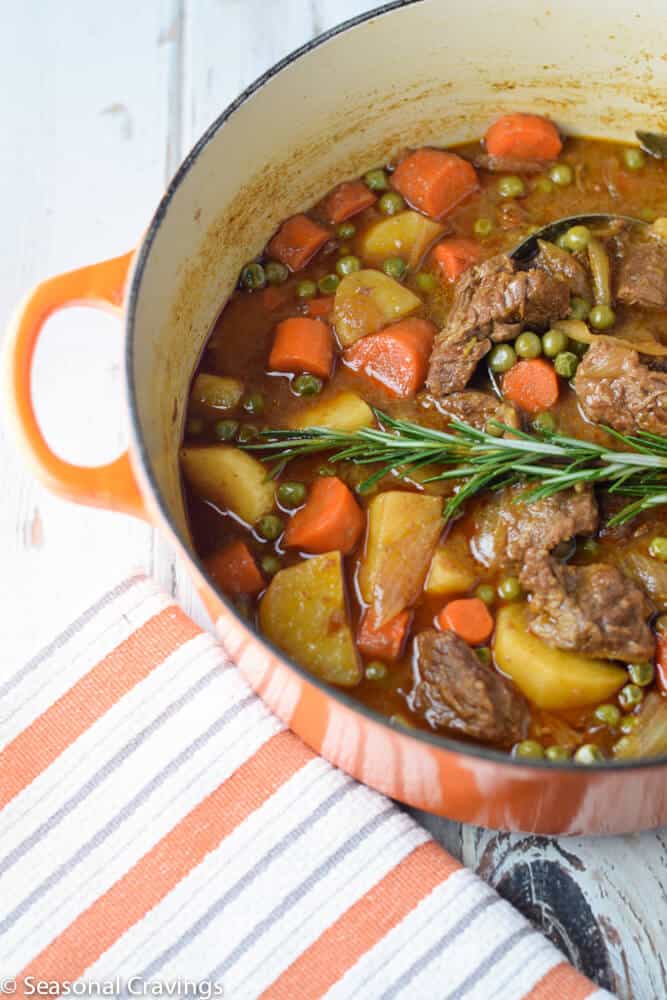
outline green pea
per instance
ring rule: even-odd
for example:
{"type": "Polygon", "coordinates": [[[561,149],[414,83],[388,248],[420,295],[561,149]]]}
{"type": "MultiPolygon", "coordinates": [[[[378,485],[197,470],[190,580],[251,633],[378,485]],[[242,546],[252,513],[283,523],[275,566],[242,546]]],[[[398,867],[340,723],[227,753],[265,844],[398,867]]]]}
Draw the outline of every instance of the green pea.
{"type": "Polygon", "coordinates": [[[517,577],[509,576],[504,578],[499,582],[497,590],[498,596],[505,601],[513,601],[519,598],[522,593],[521,585],[517,577]]]}
{"type": "Polygon", "coordinates": [[[544,411],[537,414],[532,422],[532,426],[533,430],[540,434],[551,434],[555,432],[557,426],[556,419],[550,411],[544,411]]]}
{"type": "Polygon", "coordinates": [[[616,317],[613,309],[608,305],[601,304],[593,307],[590,312],[588,318],[589,324],[594,328],[600,330],[605,330],[610,328],[614,324],[616,317]]]}
{"type": "Polygon", "coordinates": [[[387,258],[383,263],[382,268],[385,274],[394,279],[401,280],[407,271],[407,263],[400,257],[387,258]]]}
{"type": "Polygon", "coordinates": [[[502,427],[499,427],[494,417],[486,421],[484,428],[485,433],[493,437],[502,437],[505,432],[502,427]]]}
{"type": "Polygon", "coordinates": [[[567,245],[565,237],[565,233],[561,233],[556,239],[556,245],[560,248],[564,250],[569,252],[569,248],[567,245]]]}
{"type": "Polygon", "coordinates": [[[639,218],[646,222],[653,222],[658,217],[656,211],[650,208],[646,207],[642,207],[638,213],[639,218]]]}
{"type": "Polygon", "coordinates": [[[535,190],[540,192],[540,194],[551,194],[554,188],[553,181],[546,177],[538,177],[535,183],[535,190]]]}
{"type": "Polygon", "coordinates": [[[568,345],[568,339],[566,335],[558,330],[551,329],[542,336],[542,350],[546,357],[553,358],[566,349],[568,345]]]}
{"type": "Polygon", "coordinates": [[[639,716],[633,715],[624,715],[621,720],[619,727],[622,733],[626,735],[630,734],[636,727],[639,723],[639,716]]]}
{"type": "Polygon", "coordinates": [[[499,178],[497,185],[498,194],[503,198],[514,198],[522,196],[525,192],[525,185],[522,179],[515,175],[510,175],[499,178]]]}
{"type": "Polygon", "coordinates": [[[282,506],[289,509],[293,509],[298,507],[304,502],[307,491],[305,484],[297,481],[290,481],[282,483],[278,488],[277,493],[278,500],[282,506]]]}
{"type": "Polygon", "coordinates": [[[578,550],[584,557],[593,558],[598,555],[600,547],[598,542],[592,538],[588,538],[581,540],[578,544],[578,550]]]}
{"type": "Polygon", "coordinates": [[[623,160],[626,168],[633,171],[639,170],[645,165],[646,159],[645,155],[642,150],[636,147],[625,148],[623,152],[623,160]]]}
{"type": "Polygon", "coordinates": [[[365,675],[368,680],[375,681],[385,679],[387,672],[387,666],[381,661],[372,661],[365,667],[365,675]]]}
{"type": "Polygon", "coordinates": [[[363,179],[366,185],[373,191],[385,191],[388,189],[389,183],[387,175],[383,169],[374,169],[366,173],[363,179]]]}
{"type": "Polygon", "coordinates": [[[258,392],[252,392],[243,397],[242,404],[243,410],[249,414],[254,416],[258,416],[262,414],[264,410],[264,398],[262,394],[258,392]]]}
{"type": "Polygon", "coordinates": [[[654,621],[654,627],[656,632],[661,635],[667,635],[667,615],[662,614],[654,621]]]}
{"type": "Polygon", "coordinates": [[[494,587],[488,584],[480,584],[475,591],[475,596],[481,600],[487,605],[491,605],[495,604],[496,594],[494,587]]]}
{"type": "Polygon", "coordinates": [[[490,235],[494,228],[492,220],[486,217],[481,217],[476,219],[473,225],[473,230],[476,235],[483,238],[487,237],[490,235]]]}
{"type": "Polygon", "coordinates": [[[491,654],[491,650],[486,646],[485,646],[475,648],[475,652],[479,660],[485,665],[490,665],[492,659],[491,654]]]}
{"type": "Polygon", "coordinates": [[[571,756],[570,750],[566,746],[553,745],[545,748],[545,758],[553,762],[563,762],[569,760],[571,756]]]}
{"type": "Polygon", "coordinates": [[[578,364],[578,358],[572,351],[563,351],[558,354],[554,360],[554,367],[558,375],[564,378],[570,379],[575,375],[578,364]]]}
{"type": "Polygon", "coordinates": [[[256,262],[251,262],[243,267],[241,273],[241,282],[243,286],[249,290],[256,290],[264,288],[267,282],[266,274],[262,265],[256,262]]]}
{"type": "Polygon", "coordinates": [[[267,281],[271,285],[279,285],[284,283],[289,277],[289,270],[285,265],[277,261],[269,261],[265,267],[265,273],[267,281]]]}
{"type": "Polygon", "coordinates": [[[577,749],[574,755],[574,761],[579,764],[590,765],[602,762],[606,759],[602,751],[596,744],[584,744],[577,749]]]}
{"type": "Polygon", "coordinates": [[[235,439],[239,430],[239,425],[238,421],[228,419],[217,421],[213,426],[213,431],[216,438],[221,441],[230,441],[235,439]]]}
{"type": "Polygon", "coordinates": [[[655,674],[654,668],[652,662],[641,662],[628,665],[628,674],[633,684],[641,687],[645,687],[649,685],[653,682],[655,674]]]}
{"type": "Polygon", "coordinates": [[[358,271],[361,269],[361,262],[358,257],[351,255],[340,257],[336,264],[336,270],[339,276],[343,277],[358,271]]]}
{"type": "Polygon", "coordinates": [[[526,331],[518,336],[514,344],[515,351],[518,356],[525,359],[530,359],[538,357],[542,351],[542,345],[540,337],[532,331],[526,331]]]}
{"type": "Polygon", "coordinates": [[[309,279],[299,281],[296,287],[296,294],[299,299],[308,299],[312,298],[316,295],[318,290],[315,282],[309,279]]]}
{"type": "Polygon", "coordinates": [[[565,187],[570,185],[574,178],[574,173],[573,169],[569,164],[563,163],[556,163],[549,171],[549,178],[557,187],[565,187]]]}
{"type": "Polygon", "coordinates": [[[656,536],[651,540],[648,551],[651,557],[662,562],[667,562],[667,537],[663,536],[656,536]]]}
{"type": "Polygon", "coordinates": [[[244,424],[238,429],[237,438],[238,442],[243,444],[248,443],[256,439],[259,435],[258,428],[251,424],[244,424]]]}
{"type": "Polygon", "coordinates": [[[521,759],[542,759],[544,756],[544,748],[538,741],[527,739],[515,744],[512,750],[512,756],[521,759]]]}
{"type": "Polygon", "coordinates": [[[426,272],[418,272],[415,277],[416,284],[420,291],[427,292],[425,293],[431,292],[437,287],[437,279],[433,274],[426,272]]]}
{"type": "Polygon", "coordinates": [[[611,728],[618,727],[621,717],[620,709],[616,705],[610,704],[602,704],[594,710],[593,715],[596,721],[611,728]]]}
{"type": "Polygon", "coordinates": [[[202,419],[195,417],[191,417],[187,419],[186,428],[186,433],[192,436],[196,436],[202,433],[204,428],[204,423],[202,419]]]}
{"type": "Polygon", "coordinates": [[[337,473],[336,466],[332,464],[333,465],[324,465],[319,467],[318,471],[318,475],[323,477],[327,477],[336,476],[337,473]]]}
{"type": "Polygon", "coordinates": [[[591,237],[590,229],[583,225],[576,225],[568,229],[563,235],[564,246],[568,249],[574,252],[579,251],[583,251],[589,244],[591,237]]]}
{"type": "Polygon", "coordinates": [[[336,290],[340,282],[340,279],[337,274],[329,273],[318,280],[318,287],[320,292],[325,295],[333,294],[336,290]]]}
{"type": "Polygon", "coordinates": [[[392,216],[404,210],[405,206],[405,201],[398,192],[388,191],[382,195],[378,202],[378,208],[383,215],[392,216]]]}
{"type": "Polygon", "coordinates": [[[517,358],[515,350],[508,344],[497,344],[490,353],[488,362],[491,371],[495,373],[503,373],[508,371],[516,362],[517,358]]]}
{"type": "Polygon", "coordinates": [[[309,374],[302,374],[293,379],[291,386],[293,392],[299,396],[313,396],[319,394],[323,384],[321,379],[316,376],[309,374]]]}
{"type": "Polygon", "coordinates": [[[356,233],[356,226],[350,222],[344,222],[337,228],[337,234],[340,239],[347,240],[352,239],[356,233]]]}
{"type": "Polygon", "coordinates": [[[573,340],[570,340],[568,349],[573,353],[579,358],[583,357],[583,356],[587,351],[589,346],[587,343],[573,340]]]}
{"type": "Polygon", "coordinates": [[[274,555],[266,555],[261,559],[260,566],[265,575],[272,576],[279,572],[282,567],[281,559],[274,555]]]}
{"type": "Polygon", "coordinates": [[[618,699],[619,703],[624,710],[630,710],[638,706],[643,700],[644,693],[641,687],[633,683],[629,683],[624,686],[618,694],[618,699]]]}
{"type": "Polygon", "coordinates": [[[590,303],[578,296],[572,296],[570,304],[569,318],[572,319],[581,320],[585,321],[588,317],[591,307],[590,303]]]}
{"type": "Polygon", "coordinates": [[[284,525],[282,519],[276,515],[270,514],[261,518],[255,526],[258,534],[264,539],[268,541],[275,541],[282,533],[284,525]]]}

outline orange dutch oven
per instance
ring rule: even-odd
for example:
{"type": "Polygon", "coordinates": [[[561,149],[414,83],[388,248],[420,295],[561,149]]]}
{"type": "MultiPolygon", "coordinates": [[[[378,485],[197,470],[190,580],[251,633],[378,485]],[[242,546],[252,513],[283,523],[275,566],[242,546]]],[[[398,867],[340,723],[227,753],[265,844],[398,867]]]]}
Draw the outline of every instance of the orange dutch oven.
{"type": "Polygon", "coordinates": [[[592,16],[580,0],[561,0],[556,6],[536,0],[475,0],[471,5],[413,0],[393,3],[332,30],[279,63],[241,95],[207,131],[181,165],[136,252],[48,279],[31,292],[15,314],[6,351],[6,392],[17,437],[38,478],[51,490],[73,501],[147,518],[173,544],[188,567],[230,655],[262,698],[310,746],[361,781],[411,805],[461,821],[492,827],[547,833],[614,833],[640,830],[667,822],[667,760],[585,767],[517,761],[499,753],[420,732],[397,729],[340,690],[329,687],[292,662],[241,619],[199,564],[191,545],[179,478],[178,453],[190,377],[210,330],[245,261],[259,252],[281,219],[316,201],[340,178],[358,175],[407,146],[455,143],[482,133],[491,119],[506,110],[526,109],[551,115],[571,133],[630,139],[636,127],[660,129],[660,109],[667,106],[667,67],[661,46],[664,22],[654,0],[610,0],[592,16]],[[129,441],[128,451],[112,463],[88,469],[61,460],[49,448],[36,420],[31,393],[31,365],[43,324],[57,310],[81,303],[116,311],[125,331],[125,376],[129,441]]]}

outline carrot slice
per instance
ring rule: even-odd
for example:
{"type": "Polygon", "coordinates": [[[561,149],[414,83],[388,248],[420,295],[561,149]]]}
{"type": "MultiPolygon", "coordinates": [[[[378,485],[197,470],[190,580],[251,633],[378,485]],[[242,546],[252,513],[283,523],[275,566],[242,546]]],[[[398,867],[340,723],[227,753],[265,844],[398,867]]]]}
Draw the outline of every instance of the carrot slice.
{"type": "Polygon", "coordinates": [[[362,533],[364,521],[363,515],[351,492],[342,480],[336,477],[327,477],[318,480],[312,488],[306,504],[293,517],[288,524],[284,537],[286,545],[310,553],[322,553],[337,550],[346,555],[354,549],[362,533]]]}
{"type": "Polygon", "coordinates": [[[293,271],[297,271],[305,266],[320,248],[330,237],[329,231],[312,220],[304,214],[298,214],[286,220],[271,240],[267,246],[267,252],[269,256],[280,261],[293,271]]]}
{"type": "Polygon", "coordinates": [[[657,685],[663,694],[667,694],[667,636],[658,635],[656,645],[656,675],[657,685]]]}
{"type": "Polygon", "coordinates": [[[304,371],[326,378],[330,375],[333,362],[333,339],[329,326],[320,320],[303,317],[291,317],[279,323],[276,328],[275,338],[269,359],[269,368],[275,371],[293,372],[304,371]]]}
{"type": "Polygon", "coordinates": [[[392,186],[415,208],[437,220],[453,209],[462,201],[479,187],[476,171],[470,163],[456,154],[425,147],[406,156],[398,165],[391,178],[392,186]]]}
{"type": "Polygon", "coordinates": [[[494,626],[494,620],[483,601],[479,598],[466,598],[449,602],[442,610],[437,618],[439,626],[444,630],[452,630],[469,644],[478,644],[486,642],[491,636],[494,626]]]}
{"type": "Polygon", "coordinates": [[[556,403],[559,393],[559,381],[553,365],[541,358],[519,361],[503,376],[502,387],[503,396],[528,413],[533,414],[550,408],[556,403]]]}
{"type": "Polygon", "coordinates": [[[376,333],[365,336],[343,352],[344,364],[355,371],[360,371],[367,377],[383,386],[394,397],[407,398],[414,396],[424,382],[436,328],[430,321],[412,317],[384,328],[376,333]]]}
{"type": "Polygon", "coordinates": [[[265,588],[265,582],[259,569],[246,543],[240,540],[236,540],[215,553],[204,561],[206,568],[217,584],[227,593],[236,595],[243,594],[256,594],[265,588]]]}
{"type": "Polygon", "coordinates": [[[322,203],[322,210],[325,217],[335,224],[340,223],[374,204],[377,199],[376,195],[360,180],[342,182],[322,203]]]}
{"type": "Polygon", "coordinates": [[[466,270],[480,261],[481,257],[481,250],[478,244],[472,239],[458,238],[448,238],[437,244],[433,251],[434,257],[439,266],[444,277],[450,282],[455,281],[466,270]]]}
{"type": "Polygon", "coordinates": [[[556,126],[550,121],[540,116],[522,113],[514,113],[505,115],[496,121],[488,130],[485,136],[486,151],[491,155],[500,157],[507,156],[528,160],[534,160],[547,162],[558,158],[562,148],[562,141],[556,126]]]}
{"type": "Polygon", "coordinates": [[[411,615],[410,611],[404,610],[384,625],[378,628],[373,626],[371,612],[366,612],[361,621],[357,636],[357,645],[362,655],[370,658],[375,657],[385,660],[397,660],[401,654],[407,636],[411,615]]]}
{"type": "Polygon", "coordinates": [[[334,305],[334,296],[314,298],[308,301],[306,307],[308,315],[312,317],[320,317],[327,316],[332,312],[334,305]]]}

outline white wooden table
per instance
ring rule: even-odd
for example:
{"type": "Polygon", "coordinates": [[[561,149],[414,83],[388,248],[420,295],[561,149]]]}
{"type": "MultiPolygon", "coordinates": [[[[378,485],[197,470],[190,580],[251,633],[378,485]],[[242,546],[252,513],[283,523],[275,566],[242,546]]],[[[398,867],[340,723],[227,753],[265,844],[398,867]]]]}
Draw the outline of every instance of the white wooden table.
{"type": "MultiPolygon", "coordinates": [[[[0,326],[29,285],[50,274],[123,252],[136,244],[162,191],[186,151],[231,99],[269,65],[314,35],[377,4],[354,0],[117,0],[112,4],[79,0],[31,0],[5,9],[0,82],[3,109],[0,148],[0,215],[5,251],[0,280],[0,326]]],[[[501,890],[555,941],[578,966],[621,997],[648,1000],[667,997],[667,831],[609,839],[555,839],[506,835],[422,817],[447,847],[501,890]]],[[[31,481],[0,424],[0,549],[2,556],[0,668],[7,671],[26,659],[101,593],[140,566],[155,576],[199,621],[206,621],[185,577],[162,542],[145,525],[128,518],[74,507],[55,499],[31,481]]],[[[80,310],[52,319],[34,373],[40,412],[53,443],[65,457],[94,463],[113,457],[122,445],[120,342],[116,321],[96,312],[80,310]]]]}

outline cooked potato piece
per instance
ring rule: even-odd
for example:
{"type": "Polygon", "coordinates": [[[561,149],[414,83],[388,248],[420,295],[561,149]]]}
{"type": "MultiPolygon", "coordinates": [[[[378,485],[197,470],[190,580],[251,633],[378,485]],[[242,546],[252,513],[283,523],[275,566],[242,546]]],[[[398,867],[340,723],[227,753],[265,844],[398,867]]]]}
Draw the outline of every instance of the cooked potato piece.
{"type": "Polygon", "coordinates": [[[373,412],[370,407],[361,397],[354,393],[346,391],[321,400],[305,410],[297,413],[289,420],[289,425],[294,428],[323,427],[343,432],[353,432],[363,427],[373,426],[374,420],[373,412]]]}
{"type": "Polygon", "coordinates": [[[273,509],[275,484],[268,476],[265,466],[255,458],[237,448],[228,446],[214,445],[203,447],[192,447],[181,449],[181,460],[184,476],[197,495],[223,509],[227,509],[249,524],[253,524],[273,509]]]}
{"type": "Polygon", "coordinates": [[[375,617],[375,627],[380,627],[415,602],[419,595],[439,537],[443,529],[442,502],[440,498],[401,491],[387,491],[376,496],[369,504],[366,546],[358,577],[363,599],[370,605],[375,617]]]}
{"type": "Polygon", "coordinates": [[[379,221],[370,227],[361,238],[360,250],[364,260],[375,266],[380,266],[385,259],[395,256],[401,256],[410,268],[417,267],[425,252],[437,238],[445,232],[445,227],[412,210],[408,210],[379,221]]]}
{"type": "Polygon", "coordinates": [[[401,284],[380,271],[365,269],[345,276],[336,290],[333,313],[334,325],[337,336],[343,346],[349,346],[365,335],[376,332],[386,325],[412,313],[422,305],[420,299],[401,284]]]}
{"type": "Polygon", "coordinates": [[[329,552],[301,562],[278,572],[272,580],[260,605],[259,617],[261,630],[292,658],[326,681],[344,686],[353,686],[361,680],[361,666],[346,611],[342,559],[340,552],[329,552]]]}
{"type": "Polygon", "coordinates": [[[235,378],[202,373],[195,378],[191,391],[190,402],[199,412],[203,409],[228,410],[234,409],[239,404],[244,391],[244,386],[242,382],[235,378]]]}
{"type": "Polygon", "coordinates": [[[628,679],[624,670],[606,661],[596,660],[574,653],[552,648],[528,631],[524,604],[505,606],[497,613],[494,646],[495,660],[500,669],[511,678],[520,690],[541,709],[559,710],[586,706],[606,701],[613,696],[628,679]]]}
{"type": "Polygon", "coordinates": [[[478,577],[466,540],[460,535],[455,535],[437,548],[433,557],[425,585],[425,590],[428,594],[445,596],[464,593],[474,586],[478,577]]]}

